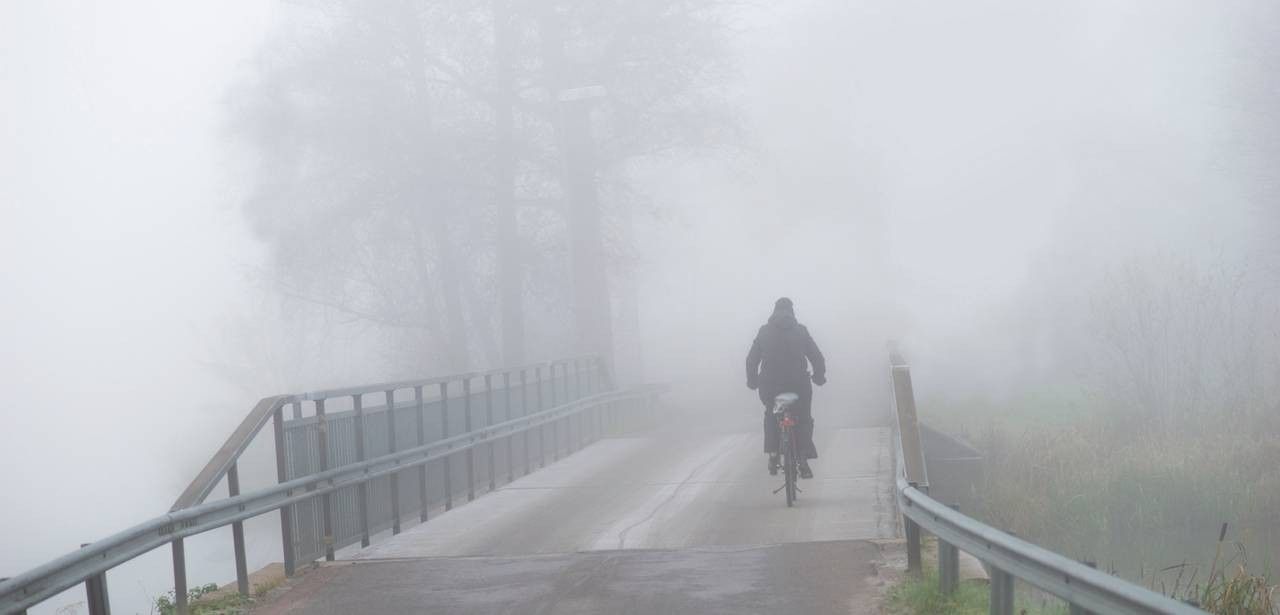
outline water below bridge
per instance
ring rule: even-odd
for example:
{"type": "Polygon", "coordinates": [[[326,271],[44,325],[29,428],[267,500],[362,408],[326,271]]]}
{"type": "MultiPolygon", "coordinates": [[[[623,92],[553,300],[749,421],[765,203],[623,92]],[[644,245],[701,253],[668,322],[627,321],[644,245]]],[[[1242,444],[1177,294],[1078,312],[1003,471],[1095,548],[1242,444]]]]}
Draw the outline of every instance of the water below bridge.
{"type": "Polygon", "coordinates": [[[296,579],[257,612],[321,614],[356,613],[752,613],[757,612],[874,613],[882,586],[877,572],[884,554],[877,540],[895,536],[889,430],[881,428],[844,428],[821,431],[816,438],[822,458],[813,464],[818,477],[801,483],[803,492],[795,508],[786,508],[782,495],[773,493],[781,479],[767,475],[759,433],[657,433],[600,440],[579,452],[399,534],[351,552],[296,579]]]}

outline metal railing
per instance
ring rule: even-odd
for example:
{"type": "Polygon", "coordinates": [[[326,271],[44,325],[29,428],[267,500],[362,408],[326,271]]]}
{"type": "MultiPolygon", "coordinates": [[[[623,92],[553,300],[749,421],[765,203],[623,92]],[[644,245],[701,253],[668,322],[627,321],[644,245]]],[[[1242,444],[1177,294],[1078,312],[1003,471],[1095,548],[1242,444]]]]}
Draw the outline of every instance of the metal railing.
{"type": "Polygon", "coordinates": [[[1066,601],[1072,614],[1202,614],[1201,610],[1069,559],[977,521],[928,496],[929,485],[920,436],[909,366],[895,358],[890,370],[895,451],[896,501],[903,518],[903,528],[907,543],[909,572],[918,573],[922,571],[921,532],[926,530],[938,540],[938,577],[943,593],[955,592],[959,578],[959,551],[974,556],[986,566],[990,579],[990,614],[995,615],[1012,615],[1014,611],[1014,582],[1018,579],[1066,601]]]}
{"type": "MultiPolygon", "coordinates": [[[[324,399],[383,392],[394,409],[394,390],[411,389],[421,403],[423,387],[440,386],[442,406],[447,409],[449,383],[482,380],[492,385],[495,376],[506,380],[515,373],[568,370],[570,366],[591,366],[578,372],[578,391],[590,391],[608,384],[601,360],[588,357],[502,370],[311,393],[263,398],[251,411],[168,512],[9,579],[0,580],[0,613],[23,613],[28,608],[81,583],[85,584],[90,614],[109,614],[105,572],[168,543],[172,548],[177,612],[187,611],[184,538],[219,528],[232,525],[238,588],[245,595],[249,593],[242,521],[278,510],[281,514],[284,559],[290,575],[294,570],[290,508],[320,499],[327,512],[332,495],[356,488],[367,505],[367,485],[374,481],[466,454],[469,461],[480,447],[492,456],[496,444],[551,427],[558,433],[561,425],[577,418],[577,449],[615,428],[629,416],[650,417],[653,402],[663,389],[654,385],[624,391],[594,392],[578,399],[568,399],[568,377],[562,385],[566,394],[548,407],[529,408],[523,416],[511,417],[451,436],[446,431],[440,439],[289,479],[284,472],[284,407],[307,401],[317,403],[320,424],[325,422],[324,399]],[[239,492],[237,461],[268,421],[274,423],[278,484],[243,494],[239,492]],[[210,502],[205,501],[224,476],[228,482],[229,498],[210,502]],[[594,387],[587,384],[586,378],[596,378],[594,387]]],[[[489,464],[490,486],[497,484],[496,467],[489,464]]],[[[572,439],[565,438],[570,452],[575,449],[572,439]]],[[[546,448],[538,449],[545,463],[546,448]]],[[[508,467],[509,480],[515,473],[508,467]]]]}

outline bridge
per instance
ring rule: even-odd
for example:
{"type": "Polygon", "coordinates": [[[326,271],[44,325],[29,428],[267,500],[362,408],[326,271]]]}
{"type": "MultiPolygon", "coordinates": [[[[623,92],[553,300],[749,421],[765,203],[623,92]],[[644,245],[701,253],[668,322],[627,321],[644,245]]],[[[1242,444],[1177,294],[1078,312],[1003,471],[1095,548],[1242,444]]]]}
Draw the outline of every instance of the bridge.
{"type": "Polygon", "coordinates": [[[0,583],[0,613],[19,613],[80,584],[92,615],[111,613],[106,571],[160,547],[171,550],[177,613],[189,612],[185,539],[230,525],[236,578],[233,591],[252,594],[243,522],[264,515],[278,516],[280,564],[286,581],[252,606],[260,613],[728,613],[733,612],[876,613],[896,567],[917,575],[924,565],[921,544],[926,533],[937,537],[938,578],[944,592],[956,590],[961,552],[982,562],[988,577],[992,614],[1013,614],[1015,587],[1034,588],[1067,600],[1073,613],[1197,613],[1201,611],[1052,553],[978,522],[949,506],[947,483],[957,479],[928,450],[938,438],[918,423],[909,365],[897,357],[888,364],[890,399],[881,425],[825,427],[816,436],[821,457],[816,479],[803,481],[798,507],[787,508],[765,468],[760,434],[702,428],[664,402],[664,386],[615,387],[602,359],[578,357],[529,366],[264,398],[255,406],[167,512],[0,583]],[[274,451],[274,469],[253,467],[245,452],[260,438],[274,451]],[[275,485],[241,493],[241,471],[275,472],[275,485]]]}

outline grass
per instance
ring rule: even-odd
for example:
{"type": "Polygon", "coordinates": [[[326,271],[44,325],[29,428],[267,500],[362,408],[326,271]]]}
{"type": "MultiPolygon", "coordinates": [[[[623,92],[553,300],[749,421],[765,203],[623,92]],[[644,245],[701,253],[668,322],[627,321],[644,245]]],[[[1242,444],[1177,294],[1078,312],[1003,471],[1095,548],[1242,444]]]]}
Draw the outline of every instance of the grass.
{"type": "MultiPolygon", "coordinates": [[[[926,570],[925,575],[909,576],[889,591],[886,610],[892,615],[986,615],[989,611],[988,587],[984,584],[961,582],[954,594],[946,595],[941,592],[936,572],[926,570]]],[[[1014,611],[1022,615],[1067,615],[1068,609],[1064,606],[1031,604],[1020,601],[1014,611]]]]}
{"type": "Polygon", "coordinates": [[[1080,397],[1058,393],[1024,397],[1009,403],[1026,405],[1024,410],[994,403],[984,427],[980,400],[966,400],[949,406],[930,404],[935,413],[923,413],[925,421],[962,436],[985,454],[985,475],[977,491],[983,506],[974,513],[986,522],[1076,559],[1098,561],[1103,569],[1179,599],[1195,600],[1212,613],[1239,615],[1277,614],[1269,556],[1280,551],[1280,474],[1280,442],[1275,437],[1275,418],[1233,414],[1144,417],[1122,412],[1079,411],[1080,397]],[[1245,552],[1263,553],[1261,560],[1249,561],[1245,552]],[[1224,522],[1233,530],[1230,541],[1224,522]]]}
{"type": "MultiPolygon", "coordinates": [[[[190,615],[238,615],[249,612],[250,607],[269,592],[281,584],[284,580],[276,580],[254,585],[252,597],[243,596],[234,590],[225,590],[212,583],[188,590],[188,602],[190,615]]],[[[159,615],[173,615],[177,612],[174,600],[174,591],[170,590],[167,594],[156,599],[153,604],[152,613],[159,615]]]]}

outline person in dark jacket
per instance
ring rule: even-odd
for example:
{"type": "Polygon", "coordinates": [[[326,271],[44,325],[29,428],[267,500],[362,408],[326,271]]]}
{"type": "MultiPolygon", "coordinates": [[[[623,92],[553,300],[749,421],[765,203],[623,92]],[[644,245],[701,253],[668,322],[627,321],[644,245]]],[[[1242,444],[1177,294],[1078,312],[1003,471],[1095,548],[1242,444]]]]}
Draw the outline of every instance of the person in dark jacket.
{"type": "Polygon", "coordinates": [[[797,322],[791,299],[783,297],[777,300],[772,314],[767,323],[760,328],[746,359],[747,387],[757,391],[765,408],[764,423],[764,450],[769,456],[768,468],[771,474],[776,474],[779,466],[779,429],[776,419],[770,415],[777,395],[790,392],[800,397],[791,410],[798,421],[797,442],[801,478],[812,478],[813,474],[807,460],[818,457],[813,440],[813,422],[811,410],[812,390],[811,382],[820,386],[826,383],[826,370],[825,359],[806,327],[797,322]],[[808,370],[812,365],[812,377],[808,370]]]}

